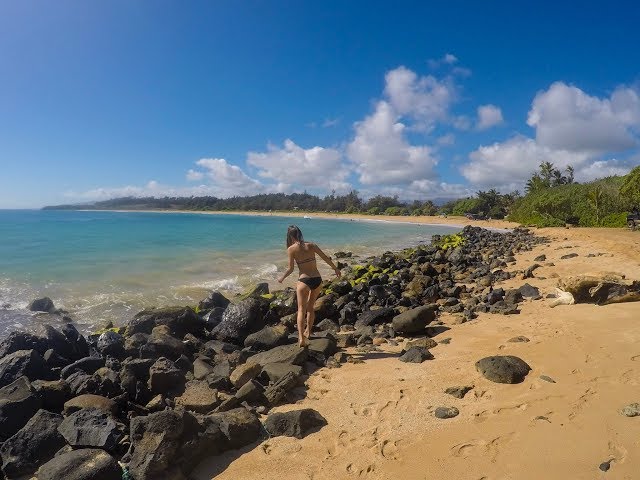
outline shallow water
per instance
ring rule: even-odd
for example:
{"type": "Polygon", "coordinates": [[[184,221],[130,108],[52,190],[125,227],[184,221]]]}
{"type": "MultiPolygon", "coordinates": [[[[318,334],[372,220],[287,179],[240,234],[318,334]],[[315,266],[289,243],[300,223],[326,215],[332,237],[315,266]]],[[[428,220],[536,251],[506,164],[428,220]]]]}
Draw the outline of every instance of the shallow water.
{"type": "Polygon", "coordinates": [[[208,215],[193,213],[102,212],[14,210],[0,210],[0,337],[18,327],[28,328],[39,321],[24,309],[32,299],[46,295],[52,298],[57,307],[65,309],[85,329],[109,320],[119,323],[146,306],[196,303],[214,288],[236,293],[252,282],[263,281],[274,283],[278,275],[286,266],[284,238],[288,225],[294,223],[300,226],[307,240],[317,242],[329,255],[340,249],[364,256],[428,241],[433,233],[450,233],[460,229],[452,227],[337,219],[305,219],[294,217],[229,215],[208,215]]]}

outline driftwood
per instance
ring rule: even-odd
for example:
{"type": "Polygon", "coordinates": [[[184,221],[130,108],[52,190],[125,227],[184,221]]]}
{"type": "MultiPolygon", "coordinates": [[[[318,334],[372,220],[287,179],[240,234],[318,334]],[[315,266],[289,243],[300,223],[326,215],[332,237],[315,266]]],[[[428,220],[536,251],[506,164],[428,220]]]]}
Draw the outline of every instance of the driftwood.
{"type": "Polygon", "coordinates": [[[566,294],[571,294],[575,303],[594,303],[600,305],[619,303],[640,301],[640,282],[636,281],[629,283],[625,282],[624,275],[609,273],[600,275],[583,275],[561,279],[558,283],[558,289],[561,291],[559,297],[564,300],[555,304],[563,304],[570,303],[566,294]]]}
{"type": "Polygon", "coordinates": [[[263,394],[268,404],[272,406],[277,404],[284,398],[288,391],[295,387],[297,384],[299,376],[292,372],[288,372],[276,382],[265,389],[263,394]]]}

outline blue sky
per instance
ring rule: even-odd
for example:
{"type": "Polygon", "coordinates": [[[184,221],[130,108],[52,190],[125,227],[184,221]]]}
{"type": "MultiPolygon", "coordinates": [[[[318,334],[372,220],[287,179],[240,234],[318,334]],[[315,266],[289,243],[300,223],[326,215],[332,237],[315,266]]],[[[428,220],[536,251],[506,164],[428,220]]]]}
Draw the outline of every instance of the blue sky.
{"type": "Polygon", "coordinates": [[[506,191],[520,187],[542,160],[575,167],[578,181],[625,172],[640,162],[640,28],[640,7],[630,2],[584,2],[578,7],[557,2],[497,2],[258,1],[230,2],[123,1],[93,2],[63,0],[56,2],[0,2],[0,208],[25,208],[102,199],[125,195],[238,195],[277,191],[342,192],[357,188],[363,195],[396,194],[403,198],[450,198],[493,187],[506,191]]]}

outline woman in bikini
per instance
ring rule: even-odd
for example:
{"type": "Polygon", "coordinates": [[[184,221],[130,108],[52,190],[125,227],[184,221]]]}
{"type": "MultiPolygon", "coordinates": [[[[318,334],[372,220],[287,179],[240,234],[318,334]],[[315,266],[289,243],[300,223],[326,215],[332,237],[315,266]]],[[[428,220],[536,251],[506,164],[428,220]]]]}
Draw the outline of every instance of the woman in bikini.
{"type": "Polygon", "coordinates": [[[289,264],[288,268],[278,280],[280,283],[294,271],[294,260],[299,267],[299,276],[296,288],[298,309],[297,316],[298,337],[300,347],[306,346],[311,333],[315,317],[314,304],[320,292],[320,287],[322,280],[316,264],[316,254],[322,258],[334,271],[339,278],[341,273],[331,260],[316,244],[304,241],[301,230],[296,225],[290,225],[287,232],[286,241],[289,264]]]}

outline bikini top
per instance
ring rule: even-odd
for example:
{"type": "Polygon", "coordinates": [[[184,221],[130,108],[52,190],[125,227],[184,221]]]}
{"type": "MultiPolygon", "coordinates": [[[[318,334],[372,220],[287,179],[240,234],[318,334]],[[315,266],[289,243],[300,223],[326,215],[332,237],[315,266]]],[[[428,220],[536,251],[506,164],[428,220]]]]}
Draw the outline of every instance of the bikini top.
{"type": "Polygon", "coordinates": [[[315,256],[313,257],[301,260],[300,261],[296,260],[296,263],[299,265],[305,263],[312,262],[310,261],[315,261],[315,256]]]}

